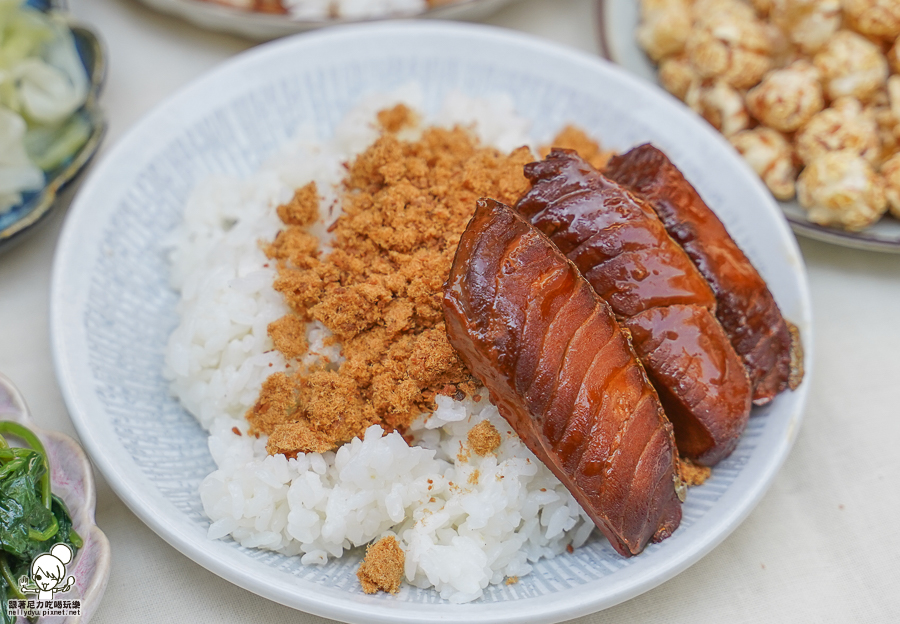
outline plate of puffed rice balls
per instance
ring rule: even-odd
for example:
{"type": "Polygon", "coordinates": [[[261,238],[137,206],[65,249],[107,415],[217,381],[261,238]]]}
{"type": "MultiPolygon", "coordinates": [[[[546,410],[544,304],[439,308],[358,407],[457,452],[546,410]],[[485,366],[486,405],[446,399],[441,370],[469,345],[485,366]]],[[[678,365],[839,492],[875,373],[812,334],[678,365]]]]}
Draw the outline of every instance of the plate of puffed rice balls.
{"type": "Polygon", "coordinates": [[[602,54],[634,73],[661,86],[713,125],[738,151],[780,203],[796,234],[843,245],[874,250],[900,252],[900,0],[598,0],[602,54]]]}

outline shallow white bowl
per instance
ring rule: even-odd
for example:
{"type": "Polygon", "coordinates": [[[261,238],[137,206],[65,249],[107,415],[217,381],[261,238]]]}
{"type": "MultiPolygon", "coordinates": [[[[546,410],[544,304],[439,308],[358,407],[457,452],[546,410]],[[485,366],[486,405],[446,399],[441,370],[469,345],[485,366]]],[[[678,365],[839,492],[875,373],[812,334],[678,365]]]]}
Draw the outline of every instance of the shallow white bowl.
{"type": "Polygon", "coordinates": [[[738,448],[705,485],[690,491],[681,528],[671,538],[630,559],[623,559],[597,536],[573,554],[542,562],[516,585],[491,586],[482,600],[466,605],[445,604],[434,592],[405,587],[397,596],[362,594],[355,576],[358,554],[306,569],[294,558],[243,548],[231,541],[210,541],[196,486],[214,468],[202,429],[169,395],[161,372],[166,338],[176,323],[177,294],[168,287],[168,268],[160,240],[180,221],[184,200],[193,186],[210,171],[248,175],[302,124],[310,123],[324,138],[363,93],[393,89],[414,80],[420,83],[426,109],[435,111],[447,93],[455,89],[474,96],[508,93],[521,115],[533,120],[533,136],[548,139],[566,123],[576,123],[619,150],[650,139],[668,153],[705,196],[767,280],[786,317],[799,324],[808,352],[812,342],[810,303],[803,262],[784,218],[761,183],[719,136],[655,88],[598,59],[503,30],[462,24],[389,23],[329,30],[267,44],[236,57],[175,95],[144,119],[98,165],[71,207],[55,260],[51,297],[51,329],[58,379],[82,440],[114,490],[139,517],[177,549],[217,574],[257,594],[318,615],[351,622],[556,622],[599,610],[644,592],[687,568],[723,540],[750,512],[774,478],[796,436],[810,381],[776,399],[769,407],[756,410],[738,448]]]}

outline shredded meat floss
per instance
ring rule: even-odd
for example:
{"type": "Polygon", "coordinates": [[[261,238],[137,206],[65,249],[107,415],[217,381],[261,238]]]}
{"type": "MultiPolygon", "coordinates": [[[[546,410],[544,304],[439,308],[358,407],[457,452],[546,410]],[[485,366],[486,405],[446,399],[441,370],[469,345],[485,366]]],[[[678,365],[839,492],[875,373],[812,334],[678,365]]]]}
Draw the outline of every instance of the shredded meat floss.
{"type": "Polygon", "coordinates": [[[387,536],[367,547],[365,558],[356,572],[364,593],[371,594],[383,591],[394,594],[399,591],[404,569],[405,554],[393,536],[387,536]]]}
{"type": "Polygon", "coordinates": [[[279,264],[275,287],[284,297],[292,312],[268,326],[275,348],[289,360],[307,353],[305,323],[318,320],[332,332],[346,359],[338,366],[325,362],[305,371],[275,373],[264,383],[258,402],[247,414],[251,434],[268,436],[267,450],[271,454],[327,451],[363,433],[371,424],[402,431],[417,415],[434,409],[434,396],[442,394],[459,398],[473,393],[476,384],[449,344],[444,326],[440,294],[460,238],[479,198],[486,195],[511,204],[529,187],[522,170],[534,157],[525,146],[507,155],[481,146],[466,128],[426,128],[415,142],[398,139],[397,133],[416,124],[415,114],[403,105],[378,113],[383,135],[348,166],[342,197],[343,213],[330,229],[332,251],[324,257],[308,227],[317,220],[319,197],[314,183],[299,189],[289,203],[277,209],[285,227],[263,251],[279,264]]]}

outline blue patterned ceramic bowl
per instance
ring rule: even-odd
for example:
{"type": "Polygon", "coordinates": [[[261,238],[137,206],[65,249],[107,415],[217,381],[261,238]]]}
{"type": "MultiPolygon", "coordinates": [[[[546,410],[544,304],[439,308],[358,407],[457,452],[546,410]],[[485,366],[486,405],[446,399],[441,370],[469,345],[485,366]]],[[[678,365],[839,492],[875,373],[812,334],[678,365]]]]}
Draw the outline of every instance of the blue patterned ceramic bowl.
{"type": "Polygon", "coordinates": [[[92,173],[72,206],[55,259],[51,297],[52,343],[59,382],[79,434],[99,469],[126,504],[164,539],[198,563],[241,587],[295,608],[342,621],[375,623],[420,622],[556,622],[596,611],[635,596],[683,571],[722,541],[750,512],[772,481],[796,437],[810,378],[796,391],[783,394],[765,408],[755,410],[739,446],[705,485],[690,490],[681,527],[672,537],[627,560],[597,536],[572,554],[537,563],[534,573],[513,585],[490,586],[481,600],[465,605],[448,604],[432,591],[406,587],[397,595],[363,595],[355,576],[358,553],[318,567],[304,567],[297,558],[241,547],[233,541],[209,541],[197,485],[214,467],[203,429],[170,395],[162,373],[165,342],[177,322],[177,294],[170,288],[163,239],[182,218],[183,205],[193,186],[212,172],[248,176],[302,125],[310,125],[323,137],[330,136],[341,117],[367,92],[386,91],[414,81],[420,85],[426,110],[435,112],[447,94],[455,89],[472,96],[509,95],[520,114],[533,121],[532,136],[548,138],[566,123],[574,123],[603,139],[605,146],[622,149],[650,139],[667,152],[705,196],[767,280],[786,317],[798,324],[806,347],[812,346],[810,299],[801,255],[781,213],[757,178],[719,136],[656,89],[599,59],[507,31],[481,26],[419,22],[346,27],[280,40],[236,57],[172,97],[130,131],[92,173]]]}
{"type": "MultiPolygon", "coordinates": [[[[56,205],[59,193],[78,176],[98,150],[106,128],[106,123],[97,101],[106,73],[106,60],[103,46],[91,30],[69,21],[76,47],[87,72],[91,85],[85,104],[75,113],[88,122],[91,132],[86,142],[77,152],[55,169],[46,173],[46,185],[39,191],[24,194],[23,201],[9,211],[0,215],[0,249],[8,246],[47,217],[56,205]]],[[[65,14],[64,0],[28,0],[27,5],[41,11],[65,14]]]]}

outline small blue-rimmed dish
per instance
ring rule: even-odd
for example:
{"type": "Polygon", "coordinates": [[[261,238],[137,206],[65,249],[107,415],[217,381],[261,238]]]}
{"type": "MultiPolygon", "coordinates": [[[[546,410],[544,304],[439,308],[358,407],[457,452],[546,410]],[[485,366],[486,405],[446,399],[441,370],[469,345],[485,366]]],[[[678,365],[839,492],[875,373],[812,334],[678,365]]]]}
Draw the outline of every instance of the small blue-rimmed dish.
{"type": "Polygon", "coordinates": [[[77,177],[98,150],[106,129],[106,123],[97,101],[106,73],[106,58],[103,46],[92,31],[73,22],[67,15],[64,0],[27,0],[26,5],[37,10],[62,16],[72,33],[77,51],[87,73],[90,86],[85,103],[74,113],[87,122],[90,132],[86,141],[74,154],[52,170],[45,172],[46,183],[39,191],[23,193],[23,201],[0,216],[0,250],[7,248],[12,242],[20,239],[24,233],[31,230],[48,216],[57,204],[57,199],[62,190],[77,177]]]}

